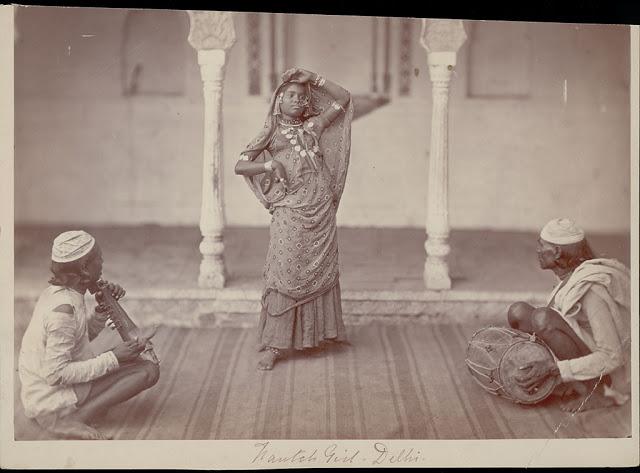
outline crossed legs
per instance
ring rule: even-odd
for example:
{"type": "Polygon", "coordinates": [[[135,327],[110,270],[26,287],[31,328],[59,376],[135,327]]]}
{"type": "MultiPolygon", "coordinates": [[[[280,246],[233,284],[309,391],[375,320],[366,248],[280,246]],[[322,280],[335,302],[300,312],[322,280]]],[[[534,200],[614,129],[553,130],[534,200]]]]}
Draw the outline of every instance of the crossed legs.
{"type": "MultiPolygon", "coordinates": [[[[525,302],[517,302],[510,306],[508,312],[508,322],[512,328],[529,333],[535,333],[551,350],[559,360],[564,360],[576,358],[588,355],[591,351],[587,345],[581,340],[559,313],[548,307],[536,308],[525,302]]],[[[602,395],[602,384],[596,379],[587,381],[562,384],[554,392],[564,397],[571,393],[577,394],[577,398],[566,401],[562,409],[569,411],[582,410],[610,405],[607,398],[602,395]],[[589,403],[585,402],[589,395],[589,403]]],[[[609,375],[603,377],[604,384],[611,384],[609,375]]]]}
{"type": "Polygon", "coordinates": [[[94,428],[88,425],[92,420],[104,413],[111,407],[127,400],[156,384],[159,378],[159,366],[147,360],[138,360],[134,362],[123,364],[121,368],[92,382],[91,389],[87,397],[81,403],[77,404],[77,409],[69,415],[57,419],[48,429],[57,434],[68,438],[91,439],[104,439],[108,438],[94,428]]]}
{"type": "Polygon", "coordinates": [[[515,329],[530,333],[536,333],[550,348],[559,360],[571,359],[587,355],[591,352],[587,345],[580,339],[559,313],[552,309],[547,307],[536,308],[525,302],[517,302],[509,307],[508,314],[509,325],[515,329]]]}

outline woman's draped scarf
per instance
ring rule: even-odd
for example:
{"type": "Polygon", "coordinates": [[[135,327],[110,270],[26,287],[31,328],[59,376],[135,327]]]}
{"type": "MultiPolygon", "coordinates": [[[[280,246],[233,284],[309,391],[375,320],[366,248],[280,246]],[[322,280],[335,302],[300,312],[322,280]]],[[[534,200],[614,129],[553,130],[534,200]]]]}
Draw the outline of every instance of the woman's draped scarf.
{"type": "MultiPolygon", "coordinates": [[[[349,164],[351,140],[351,124],[353,116],[353,101],[349,101],[343,113],[339,114],[331,124],[324,129],[319,141],[320,151],[331,176],[331,186],[337,208],[344,188],[349,164]]],[[[271,159],[271,155],[267,149],[277,130],[279,111],[278,94],[291,82],[284,82],[277,87],[272,96],[264,128],[247,146],[241,154],[246,154],[259,151],[251,161],[258,162],[265,162],[271,159]]],[[[304,120],[321,113],[332,105],[334,98],[321,88],[316,87],[307,82],[306,86],[310,100],[303,116],[304,120]]],[[[247,183],[258,199],[269,210],[275,201],[267,199],[266,194],[274,180],[270,172],[254,176],[244,176],[247,183]]]]}

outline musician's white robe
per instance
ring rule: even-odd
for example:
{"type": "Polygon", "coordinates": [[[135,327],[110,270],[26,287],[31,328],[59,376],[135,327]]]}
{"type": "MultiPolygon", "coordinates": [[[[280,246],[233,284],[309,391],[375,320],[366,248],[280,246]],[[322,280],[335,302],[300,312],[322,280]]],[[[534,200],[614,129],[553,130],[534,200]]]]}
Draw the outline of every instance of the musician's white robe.
{"type": "Polygon", "coordinates": [[[566,284],[558,286],[550,298],[551,307],[557,310],[590,349],[592,353],[582,357],[557,362],[561,377],[564,382],[597,378],[608,373],[612,380],[612,387],[605,387],[605,393],[620,405],[628,400],[630,391],[630,279],[628,269],[619,262],[609,259],[593,259],[584,262],[572,274],[566,284]]]}
{"type": "Polygon", "coordinates": [[[34,310],[31,320],[22,340],[18,366],[21,383],[21,398],[27,417],[34,418],[65,415],[73,411],[77,402],[83,400],[89,393],[91,381],[111,372],[119,367],[118,361],[112,350],[95,356],[89,345],[90,338],[89,333],[95,334],[103,327],[104,322],[95,317],[88,317],[83,295],[73,289],[53,285],[46,288],[40,296],[34,310]],[[53,309],[66,303],[73,308],[73,314],[62,313],[53,309]]]}

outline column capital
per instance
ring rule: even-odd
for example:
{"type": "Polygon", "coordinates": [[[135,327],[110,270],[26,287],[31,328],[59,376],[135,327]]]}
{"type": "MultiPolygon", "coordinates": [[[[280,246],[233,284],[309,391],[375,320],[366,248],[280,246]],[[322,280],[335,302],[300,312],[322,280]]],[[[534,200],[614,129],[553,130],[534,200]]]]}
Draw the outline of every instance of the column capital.
{"type": "MultiPolygon", "coordinates": [[[[452,20],[436,19],[430,20],[426,19],[422,19],[422,28],[420,40],[421,44],[430,54],[448,52],[455,54],[464,43],[467,37],[462,20],[452,20]]],[[[439,59],[443,59],[447,57],[436,55],[435,57],[439,59]]]]}
{"type": "Polygon", "coordinates": [[[197,54],[198,63],[200,66],[207,65],[225,65],[226,61],[226,50],[222,49],[198,49],[197,54]]]}
{"type": "Polygon", "coordinates": [[[232,12],[221,12],[199,11],[187,10],[190,20],[190,31],[188,37],[188,41],[194,49],[201,50],[227,50],[231,48],[236,40],[236,36],[232,12]]]}
{"type": "Polygon", "coordinates": [[[197,57],[200,68],[201,78],[205,84],[209,82],[216,83],[218,87],[222,87],[222,82],[224,78],[224,71],[226,63],[226,51],[223,49],[201,49],[197,51],[197,57]]]}

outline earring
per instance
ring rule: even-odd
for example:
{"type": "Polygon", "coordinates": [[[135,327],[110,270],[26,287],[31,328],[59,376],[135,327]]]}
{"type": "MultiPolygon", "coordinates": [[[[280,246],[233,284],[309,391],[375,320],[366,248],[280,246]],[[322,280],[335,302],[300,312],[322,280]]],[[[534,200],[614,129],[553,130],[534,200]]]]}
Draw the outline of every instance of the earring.
{"type": "Polygon", "coordinates": [[[280,105],[283,101],[283,95],[281,92],[277,97],[274,106],[274,110],[273,114],[275,115],[279,115],[281,113],[280,106],[280,105]]]}

